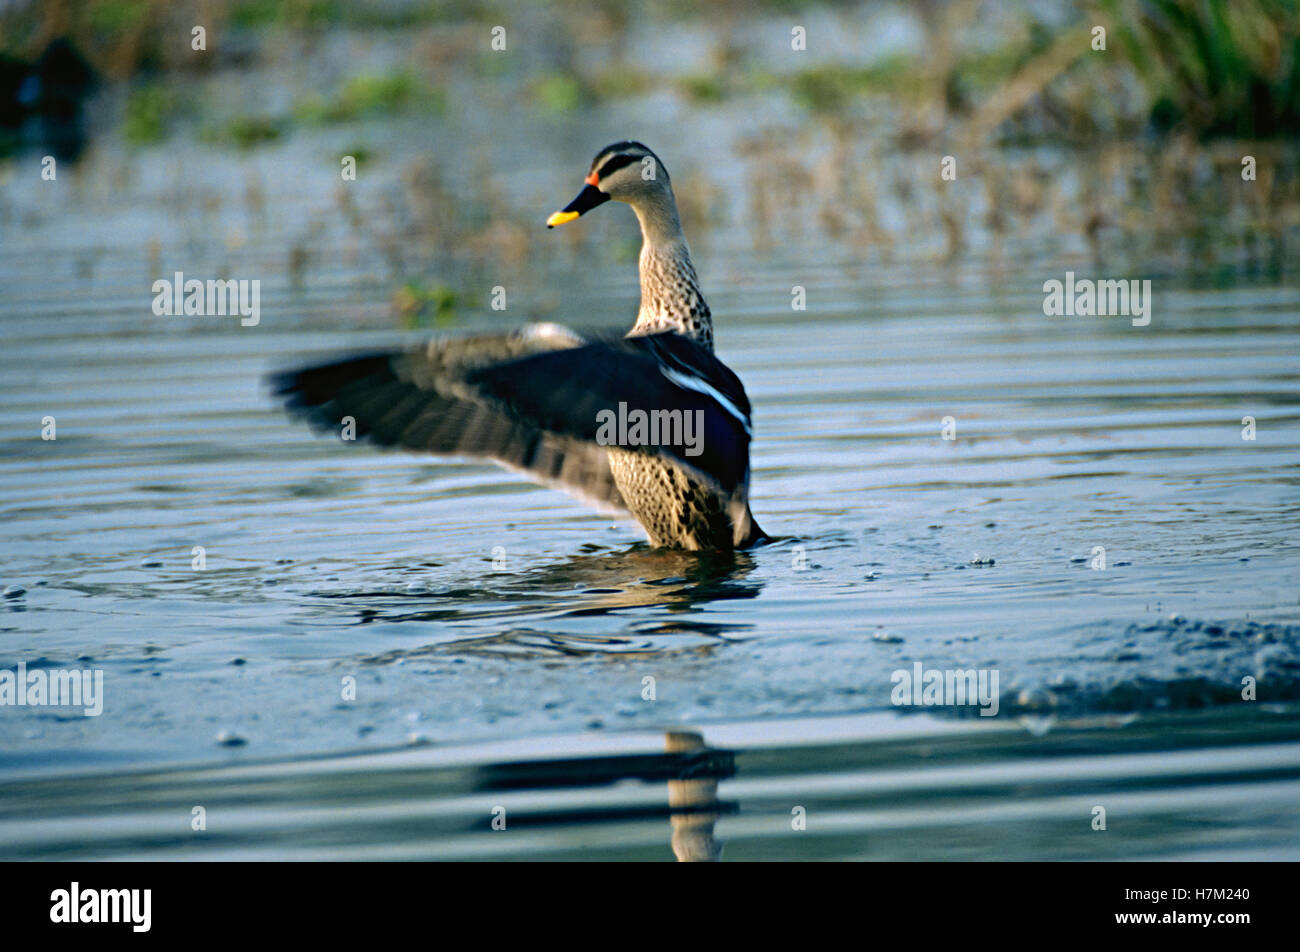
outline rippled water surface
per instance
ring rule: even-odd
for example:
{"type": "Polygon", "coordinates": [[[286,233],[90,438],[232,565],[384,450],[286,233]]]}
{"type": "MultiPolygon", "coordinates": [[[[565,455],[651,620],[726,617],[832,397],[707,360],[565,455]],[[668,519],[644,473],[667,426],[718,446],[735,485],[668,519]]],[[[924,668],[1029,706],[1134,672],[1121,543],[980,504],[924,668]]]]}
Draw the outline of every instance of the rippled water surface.
{"type": "MultiPolygon", "coordinates": [[[[381,452],[311,435],[277,410],[262,383],[266,372],[312,358],[425,338],[431,328],[401,329],[377,255],[325,213],[337,182],[274,171],[297,157],[290,150],[233,172],[182,162],[195,183],[245,175],[275,192],[263,221],[246,208],[195,210],[174,160],[143,158],[129,208],[114,194],[110,168],[44,194],[8,181],[0,278],[0,585],[20,586],[0,615],[0,667],[102,668],[106,711],[96,719],[58,708],[4,708],[0,723],[4,855],[489,857],[506,855],[667,857],[675,829],[679,855],[712,854],[714,818],[732,857],[1299,855],[1294,701],[1300,697],[1300,492],[1300,288],[1258,279],[1206,287],[1192,277],[1155,273],[1152,319],[1044,317],[1042,282],[1093,267],[1079,248],[1057,247],[951,263],[865,254],[809,236],[760,249],[726,229],[693,244],[724,359],[744,380],[755,409],[753,511],[776,543],[732,558],[650,551],[637,530],[490,466],[381,452]],[[890,703],[891,673],[914,663],[997,669],[1004,699],[997,719],[900,716],[890,703]],[[149,307],[157,274],[262,276],[261,319],[154,317],[149,307]],[[1142,832],[1099,848],[1083,832],[1097,790],[1124,797],[1142,832]],[[202,844],[161,832],[163,814],[206,799],[231,825],[202,844]],[[497,791],[527,819],[522,838],[486,839],[497,791]],[[789,838],[790,803],[823,810],[819,836],[789,838]],[[1256,678],[1260,711],[1241,711],[1244,677],[1256,678]],[[790,309],[793,286],[807,289],[807,310],[790,309]],[[312,239],[306,266],[285,250],[312,239]],[[41,440],[42,418],[56,419],[57,440],[41,440]],[[942,826],[945,847],[915,847],[942,826]]],[[[532,236],[506,312],[466,308],[439,333],[500,329],[538,318],[605,327],[630,325],[636,294],[634,263],[584,268],[584,242],[634,237],[627,209],[613,208],[586,236],[532,236]]],[[[539,217],[570,196],[531,192],[539,217]]]]}
{"type": "Polygon", "coordinates": [[[1094,718],[1059,722],[1049,731],[1013,721],[940,722],[924,716],[873,715],[715,725],[707,731],[561,736],[530,742],[498,742],[467,748],[422,747],[351,756],[120,773],[90,779],[73,776],[9,779],[0,806],[0,854],[3,858],[392,860],[591,859],[648,860],[873,859],[877,860],[1294,859],[1300,846],[1300,754],[1295,711],[1270,706],[1204,715],[1094,718]],[[202,828],[196,832],[196,804],[202,807],[202,828]]]}

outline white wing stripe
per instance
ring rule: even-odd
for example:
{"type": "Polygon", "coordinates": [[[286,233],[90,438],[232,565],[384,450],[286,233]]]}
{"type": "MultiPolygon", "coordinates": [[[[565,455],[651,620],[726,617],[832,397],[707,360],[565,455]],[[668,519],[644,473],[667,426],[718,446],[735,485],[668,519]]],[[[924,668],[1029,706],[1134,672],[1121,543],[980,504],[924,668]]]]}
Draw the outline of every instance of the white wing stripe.
{"type": "Polygon", "coordinates": [[[667,379],[681,387],[705,394],[713,399],[742,424],[747,434],[752,437],[752,431],[748,417],[731,401],[711,385],[699,377],[683,374],[660,364],[660,371],[667,379]]]}

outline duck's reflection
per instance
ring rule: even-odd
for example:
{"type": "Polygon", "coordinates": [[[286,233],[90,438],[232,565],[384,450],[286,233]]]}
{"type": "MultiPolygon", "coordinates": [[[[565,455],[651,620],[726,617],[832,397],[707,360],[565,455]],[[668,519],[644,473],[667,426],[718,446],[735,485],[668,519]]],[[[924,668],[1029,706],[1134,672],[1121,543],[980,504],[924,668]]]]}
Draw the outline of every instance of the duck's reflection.
{"type": "Polygon", "coordinates": [[[579,556],[525,573],[520,582],[524,588],[545,591],[566,591],[581,600],[571,611],[576,614],[592,614],[636,606],[660,606],[682,612],[704,603],[721,600],[754,598],[759,594],[761,584],[749,578],[755,567],[753,555],[747,552],[689,552],[649,548],[639,545],[619,552],[579,556]]]}
{"type": "MultiPolygon", "coordinates": [[[[682,862],[711,862],[721,859],[722,845],[714,835],[715,825],[721,814],[722,805],[717,796],[719,772],[710,771],[701,776],[688,776],[668,781],[668,799],[672,832],[671,845],[676,858],[682,862]]],[[[670,754],[708,750],[702,737],[699,733],[682,731],[666,733],[666,751],[670,754]]],[[[726,759],[729,770],[725,776],[734,775],[734,764],[728,752],[726,759]]]]}
{"type": "Polygon", "coordinates": [[[762,584],[749,578],[755,567],[754,556],[747,552],[688,552],[648,548],[640,544],[615,552],[587,553],[517,571],[492,573],[474,580],[474,585],[415,586],[402,590],[318,593],[323,597],[359,602],[360,622],[441,621],[515,617],[538,614],[599,615],[634,607],[660,607],[673,611],[687,611],[703,604],[719,600],[756,598],[762,584]]]}
{"type": "Polygon", "coordinates": [[[661,824],[666,811],[671,827],[671,849],[680,862],[716,861],[721,858],[722,846],[713,835],[719,817],[735,811],[737,805],[718,799],[718,783],[736,775],[734,752],[708,746],[700,733],[688,730],[666,731],[664,753],[636,753],[491,763],[478,767],[474,785],[475,791],[528,791],[598,789],[631,780],[652,784],[667,784],[667,808],[661,803],[602,803],[576,808],[545,808],[512,813],[511,828],[565,826],[580,832],[603,822],[640,821],[661,824]]]}

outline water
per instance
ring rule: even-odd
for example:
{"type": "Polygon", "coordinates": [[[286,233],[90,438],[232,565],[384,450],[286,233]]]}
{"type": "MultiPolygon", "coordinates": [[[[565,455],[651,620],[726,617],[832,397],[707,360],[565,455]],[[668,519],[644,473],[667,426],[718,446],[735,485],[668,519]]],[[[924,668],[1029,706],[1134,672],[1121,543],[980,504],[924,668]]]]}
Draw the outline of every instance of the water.
{"type": "MultiPolygon", "coordinates": [[[[481,188],[534,227],[463,234],[429,249],[397,157],[381,163],[343,200],[325,141],[308,135],[238,160],[203,151],[104,152],[42,193],[24,167],[6,181],[0,271],[0,583],[27,589],[1,606],[0,666],[103,669],[105,714],[9,706],[0,717],[0,854],[9,857],[671,857],[709,857],[818,857],[1297,856],[1295,702],[1300,699],[1300,594],[1297,590],[1300,290],[1276,275],[1214,284],[1154,266],[1153,322],[1043,316],[1043,281],[1096,270],[1084,244],[1021,242],[948,261],[922,246],[889,255],[815,232],[756,244],[743,213],[691,236],[723,358],[742,377],[755,408],[753,512],[776,543],[732,558],[649,551],[636,529],[490,466],[381,452],[315,437],[284,417],[265,392],[264,374],[305,360],[426,338],[392,315],[393,277],[423,253],[479,291],[437,329],[455,334],[550,318],[581,326],[628,326],[635,307],[634,226],[625,208],[604,208],[549,238],[539,222],[572,196],[584,162],[556,149],[534,171],[475,179],[482,156],[438,156],[450,192],[481,188]],[[1003,699],[997,718],[903,715],[890,703],[891,673],[914,664],[997,670],[1003,699]],[[262,279],[261,320],[154,317],[150,283],[174,272],[262,279]],[[1114,802],[1139,825],[1102,841],[1089,828],[1093,803],[1114,802]],[[212,833],[198,841],[187,830],[195,802],[211,810],[212,833]],[[511,837],[492,839],[494,805],[521,819],[511,837]],[[486,308],[486,289],[504,280],[512,302],[503,314],[486,308]],[[789,832],[793,805],[811,816],[807,838],[789,832]],[[337,212],[350,201],[366,211],[361,228],[337,212]],[[807,311],[791,311],[792,286],[807,289],[807,311]],[[1256,679],[1257,702],[1240,700],[1245,677],[1256,679]],[[57,440],[40,439],[45,416],[56,419],[57,440]]],[[[404,137],[418,128],[374,131],[393,150],[404,137]]]]}
{"type": "Polygon", "coordinates": [[[1300,747],[1294,710],[1267,706],[1226,713],[1065,721],[1046,734],[1013,722],[960,722],[878,715],[714,725],[705,736],[693,731],[560,736],[529,742],[498,742],[466,748],[386,750],[361,755],[118,773],[89,782],[70,776],[9,780],[0,807],[0,855],[7,859],[571,860],[970,859],[1294,859],[1299,842],[1300,747]]]}

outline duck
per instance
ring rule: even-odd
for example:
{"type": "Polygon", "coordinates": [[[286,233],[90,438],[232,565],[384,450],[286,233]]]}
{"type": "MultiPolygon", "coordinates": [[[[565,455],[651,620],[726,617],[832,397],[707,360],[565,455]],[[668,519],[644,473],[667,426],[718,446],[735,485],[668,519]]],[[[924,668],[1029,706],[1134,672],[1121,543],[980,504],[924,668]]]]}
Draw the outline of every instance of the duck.
{"type": "Polygon", "coordinates": [[[319,431],[350,434],[356,441],[447,457],[489,460],[543,484],[564,490],[602,511],[635,519],[653,547],[696,551],[745,549],[769,541],[749,508],[752,408],[740,378],[714,354],[713,323],[683,232],[670,177],[660,158],[642,143],[628,140],[609,144],[594,156],[578,196],[546,220],[547,229],[566,225],[611,200],[629,205],[641,226],[640,305],[633,327],[626,334],[578,332],[552,322],[533,323],[505,333],[435,338],[417,347],[355,356],[273,374],[271,388],[290,413],[319,431]]]}

